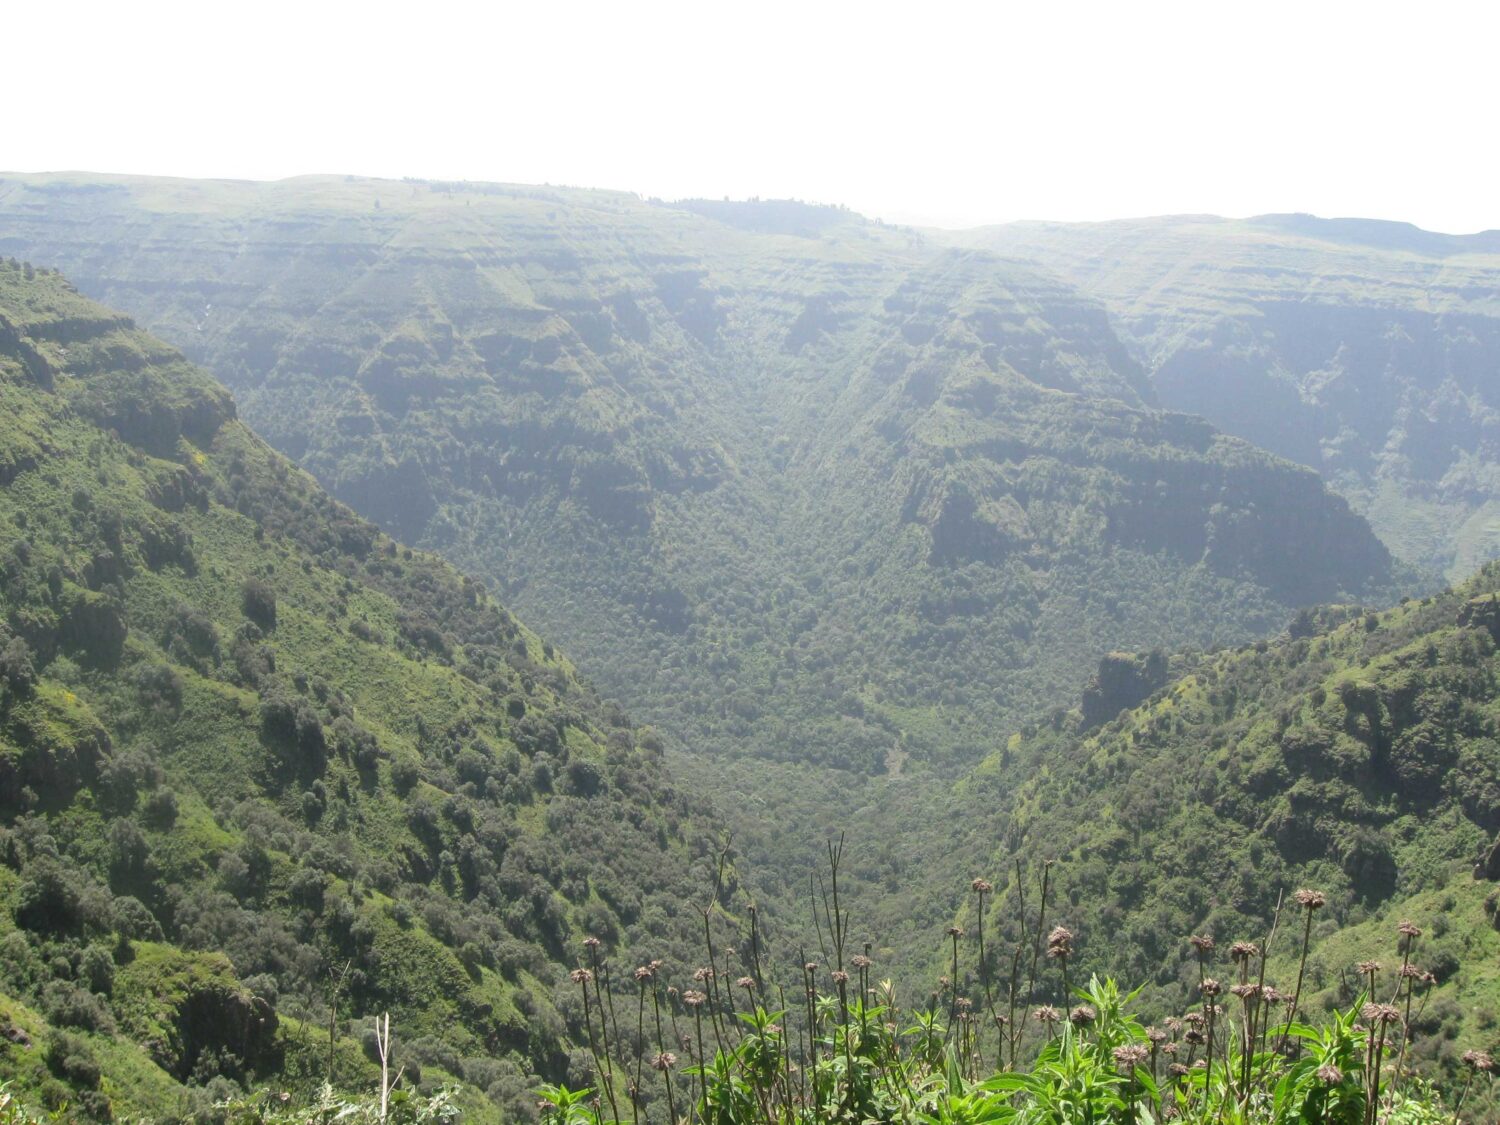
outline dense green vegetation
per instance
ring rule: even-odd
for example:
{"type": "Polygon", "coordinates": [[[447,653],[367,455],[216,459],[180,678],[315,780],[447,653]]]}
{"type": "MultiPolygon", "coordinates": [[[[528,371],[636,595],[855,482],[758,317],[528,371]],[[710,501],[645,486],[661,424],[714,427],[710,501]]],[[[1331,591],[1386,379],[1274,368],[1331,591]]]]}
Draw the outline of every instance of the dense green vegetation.
{"type": "MultiPolygon", "coordinates": [[[[1335,936],[1325,892],[1302,887],[1286,897],[1263,939],[1221,944],[1205,933],[1186,939],[1195,967],[1182,1008],[1153,1006],[1094,974],[1079,988],[1079,934],[1052,921],[1055,864],[1043,864],[1036,898],[1001,891],[983,877],[971,881],[973,931],[950,925],[948,967],[935,989],[914,999],[850,939],[855,927],[839,896],[842,845],[829,846],[829,870],[812,915],[817,960],[779,960],[759,942],[755,913],[735,920],[711,897],[703,911],[705,943],[692,975],[653,959],[628,974],[610,970],[607,945],[591,937],[582,942],[569,978],[581,1003],[587,1057],[575,1069],[591,1086],[545,1083],[536,1088],[542,1120],[563,1125],[619,1125],[624,1121],[710,1122],[731,1125],[842,1121],[951,1125],[973,1122],[1122,1125],[1168,1120],[1221,1125],[1435,1125],[1494,1119],[1494,1052],[1453,1046],[1451,1028],[1427,1010],[1436,993],[1472,973],[1487,979],[1486,956],[1457,961],[1406,917],[1382,935],[1363,928],[1359,956],[1332,997],[1320,994],[1313,927],[1325,952],[1335,936]],[[1455,1063],[1448,1084],[1430,1081],[1433,1059],[1455,1063]],[[749,934],[746,944],[723,943],[724,922],[749,934]],[[1393,955],[1385,965],[1369,956],[1383,948],[1393,955]]],[[[467,1119],[450,1088],[427,1094],[411,1089],[387,1018],[373,1024],[380,1075],[375,1093],[270,1088],[230,1093],[204,1116],[228,1123],[417,1125],[467,1119]]],[[[29,1123],[39,1119],[0,1082],[0,1123],[29,1123]]]]}
{"type": "MultiPolygon", "coordinates": [[[[322,177],[261,185],[51,175],[0,182],[0,248],[64,267],[86,291],[130,312],[227,382],[255,429],[363,514],[489,580],[516,611],[575,656],[590,678],[663,733],[685,786],[717,797],[754,874],[786,904],[805,887],[812,840],[877,802],[904,828],[1012,729],[1074,694],[1102,654],[1121,648],[1231,645],[1276,631],[1297,606],[1343,597],[1395,600],[1390,560],[1368,528],[1311,473],[1153,405],[1151,386],[1098,305],[1047,274],[979,251],[952,250],[842,211],[783,202],[655,205],[621,193],[322,177]]],[[[942,898],[922,879],[910,891],[865,902],[871,913],[890,908],[889,939],[919,950],[942,898]]],[[[910,884],[902,834],[880,833],[878,869],[853,888],[910,884]]]]}
{"type": "Polygon", "coordinates": [[[1,243],[65,267],[87,291],[135,314],[231,386],[254,427],[362,513],[500,583],[520,612],[588,661],[591,675],[699,754],[750,755],[877,774],[892,763],[975,760],[1007,718],[1042,710],[1105,650],[1124,644],[1233,642],[1272,630],[1294,606],[1383,588],[1389,561],[1365,528],[1309,476],[1189,419],[1148,411],[1149,387],[1097,307],[1048,277],[981,253],[946,251],[840,211],[789,204],[650,206],[627,194],[324,178],[268,185],[32,177],[0,184],[1,243]]]}
{"type": "Polygon", "coordinates": [[[665,779],[661,743],[583,687],[569,664],[473,583],[433,556],[401,547],[338,503],[245,428],[225,390],[123,317],[79,297],[59,275],[0,261],[0,1073],[24,1099],[45,1108],[68,1102],[81,1119],[193,1120],[246,1083],[316,1084],[332,1065],[337,1085],[371,1083],[368,1014],[393,1012],[409,1085],[455,1085],[468,1121],[527,1111],[538,1083],[576,1078],[579,1016],[565,954],[585,932],[671,960],[690,956],[701,921],[682,904],[712,882],[715,831],[665,779]]]}
{"type": "MultiPolygon", "coordinates": [[[[1305,1016],[1355,1056],[1369,1041],[1335,1014],[1361,1002],[1355,965],[1408,919],[1423,930],[1421,1007],[1402,1016],[1402,1058],[1452,1096],[1464,1085],[1462,1051],[1498,1044],[1500,721],[1495,709],[1498,569],[1448,593],[1370,613],[1419,581],[1313,473],[1155,404],[1202,373],[1205,356],[1291,370],[1289,355],[1345,357],[1297,392],[1340,437],[1285,451],[1322,470],[1416,563],[1487,558],[1485,324],[1442,314],[1422,328],[1393,288],[1386,313],[1303,324],[1290,268],[1276,308],[1212,288],[1129,320],[1117,293],[1080,278],[1113,312],[1042,271],[821,207],[696,201],[673,208],[611,193],[328,178],[265,185],[27,176],[0,182],[0,247],[58,263],[209,365],[238,397],[47,270],[0,265],[0,1069],[26,1101],[163,1120],[270,1114],[361,1114],[378,1070],[369,1017],[392,1011],[413,1114],[507,1120],[601,1080],[595,1021],[613,996],[640,1020],[609,1065],[639,1072],[688,1030],[683,998],[707,933],[724,983],[747,977],[772,1015],[725,1036],[750,997],[715,998],[714,1121],[832,1112],[827,1097],[854,1099],[853,1011],[871,1099],[847,1111],[883,1119],[1047,1119],[1046,1092],[921,1045],[939,1016],[949,1044],[958,1000],[1013,989],[1023,1013],[1026,1075],[1084,1075],[1104,1119],[1205,1111],[1153,1069],[1151,1089],[1113,1059],[1141,1027],[1130,1017],[1051,1041],[1031,1005],[1074,1002],[1057,980],[1019,986],[1019,966],[1054,920],[1078,930],[1071,979],[1142,981],[1141,1019],[1188,1011],[1204,967],[1184,935],[1262,941],[1276,983],[1299,979],[1305,1016]],[[805,931],[823,837],[847,825],[841,892],[865,928],[848,940],[899,981],[949,980],[898,1018],[852,1009],[832,978],[802,1018],[805,931]],[[474,571],[663,733],[635,726],[581,683],[568,661],[435,555],[401,546],[361,515],[474,571]],[[763,1066],[799,1029],[825,1046],[802,1056],[799,1092],[763,1066]],[[1411,551],[1417,526],[1463,510],[1466,547],[1411,551]],[[1302,960],[1285,894],[1301,885],[1325,890],[1302,960]],[[988,946],[967,885],[977,870],[993,882],[988,946]],[[1426,339],[1383,366],[1371,341],[1426,339]],[[931,936],[958,917],[965,930],[934,956],[931,936]],[[300,470],[238,421],[239,408],[300,470]]],[[[1230,1040],[1213,1098],[1331,1089],[1363,1121],[1383,1071],[1366,1063],[1319,1087],[1300,1057],[1241,1055],[1230,1040]]],[[[1349,237],[1370,270],[1338,282],[1352,308],[1393,255],[1422,278],[1433,246],[1376,247],[1349,237]]],[[[1329,231],[1237,226],[1259,254],[1287,239],[1318,261],[1329,231]]],[[[1444,250],[1460,297],[1484,247],[1444,250]]],[[[644,1119],[661,1119],[670,1087],[635,1078],[644,1119]]]]}
{"type": "MultiPolygon", "coordinates": [[[[1359,984],[1354,968],[1404,919],[1426,931],[1418,963],[1435,978],[1409,1058],[1448,1085],[1462,1079],[1461,1044],[1500,1047],[1500,849],[1500,718],[1496,687],[1500,655],[1500,564],[1491,564],[1461,588],[1376,614],[1350,607],[1304,613],[1282,639],[1237,650],[1175,658],[1170,682],[1137,706],[1094,728],[1078,712],[1062,713],[1019,734],[964,784],[969,801],[1008,806],[991,826],[1000,842],[992,864],[1001,871],[1017,856],[1052,859],[1053,917],[1081,929],[1076,955],[1079,974],[1096,971],[1146,983],[1142,1003],[1170,1010],[1184,1002],[1201,973],[1184,933],[1257,939],[1270,928],[1280,903],[1283,933],[1295,924],[1287,893],[1298,885],[1321,887],[1328,903],[1313,924],[1305,990],[1321,1011],[1348,1003],[1359,984]]],[[[1295,966],[1272,954],[1272,979],[1286,989],[1295,966]]],[[[997,897],[1017,892],[1015,870],[996,879],[997,897]]]]}
{"type": "Polygon", "coordinates": [[[1500,264],[1500,239],[1494,232],[1464,237],[1437,234],[1399,223],[1272,214],[1240,222],[1199,216],[1087,224],[1028,223],[963,233],[958,241],[1036,260],[1102,301],[1144,365],[1162,405],[1203,415],[1221,429],[1316,469],[1362,513],[1396,555],[1462,579],[1500,551],[1500,264]]]}

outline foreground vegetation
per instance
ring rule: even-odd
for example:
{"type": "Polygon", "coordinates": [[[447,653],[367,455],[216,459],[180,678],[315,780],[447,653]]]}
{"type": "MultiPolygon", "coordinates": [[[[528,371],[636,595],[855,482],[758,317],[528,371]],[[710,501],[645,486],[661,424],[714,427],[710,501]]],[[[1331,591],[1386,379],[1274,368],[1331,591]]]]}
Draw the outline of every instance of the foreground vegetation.
{"type": "MultiPolygon", "coordinates": [[[[762,959],[754,910],[746,942],[718,944],[708,937],[701,967],[677,981],[657,962],[619,968],[599,939],[586,938],[571,979],[581,999],[592,1067],[587,1086],[544,1085],[537,1089],[542,1121],[571,1125],[656,1121],[741,1125],[803,1122],[1004,1123],[1121,1125],[1170,1120],[1235,1125],[1434,1125],[1490,1120],[1495,1111],[1493,1054],[1471,1046],[1456,1083],[1437,1089],[1415,1069],[1417,1030],[1436,978],[1423,965],[1423,930],[1405,920],[1388,936],[1387,961],[1350,965],[1345,1002],[1316,1016],[1307,1011],[1304,987],[1313,926],[1327,904],[1323,892],[1304,888],[1289,895],[1262,941],[1217,942],[1206,934],[1186,939],[1199,974],[1188,1009],[1146,1022],[1137,996],[1098,976],[1070,986],[1075,934],[1050,920],[1052,866],[1043,866],[1034,903],[1016,902],[1020,942],[1001,950],[1005,971],[993,981],[987,971],[985,906],[994,892],[989,880],[972,881],[979,929],[971,943],[957,926],[949,929],[952,970],[935,989],[909,1002],[865,952],[851,952],[849,916],[838,903],[839,846],[830,847],[830,877],[813,912],[822,960],[784,967],[762,959]],[[1278,986],[1267,974],[1278,963],[1290,973],[1278,986]]],[[[307,1099],[275,1089],[218,1103],[214,1119],[232,1123],[445,1122],[463,1118],[448,1092],[420,1095],[401,1085],[386,1026],[379,1091],[372,1097],[338,1096],[329,1086],[307,1099]]],[[[730,918],[714,897],[702,913],[705,935],[730,918]]]]}

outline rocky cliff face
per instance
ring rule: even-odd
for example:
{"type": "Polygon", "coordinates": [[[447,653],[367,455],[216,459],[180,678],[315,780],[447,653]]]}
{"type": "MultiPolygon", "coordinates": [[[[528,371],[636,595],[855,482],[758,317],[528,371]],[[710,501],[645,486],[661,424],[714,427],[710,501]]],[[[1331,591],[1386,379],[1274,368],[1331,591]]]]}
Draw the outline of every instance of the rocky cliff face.
{"type": "Polygon", "coordinates": [[[1081,225],[1019,224],[966,236],[962,241],[1037,260],[1103,301],[1144,365],[1162,405],[1202,415],[1221,429],[1317,470],[1363,514],[1397,555],[1460,577],[1500,551],[1500,239],[1494,232],[1465,238],[1435,234],[1402,224],[1268,215],[1245,221],[1191,218],[1081,225]]]}

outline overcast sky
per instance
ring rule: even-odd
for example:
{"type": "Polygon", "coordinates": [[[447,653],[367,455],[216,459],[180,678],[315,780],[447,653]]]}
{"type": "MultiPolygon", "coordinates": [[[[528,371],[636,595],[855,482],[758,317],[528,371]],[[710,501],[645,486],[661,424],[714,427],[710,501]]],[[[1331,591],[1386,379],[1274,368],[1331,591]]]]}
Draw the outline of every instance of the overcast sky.
{"type": "Polygon", "coordinates": [[[157,2],[95,2],[14,4],[5,15],[7,112],[0,134],[0,168],[25,171],[66,169],[262,179],[326,172],[614,187],[657,196],[790,197],[843,204],[890,220],[958,226],[1033,217],[1072,220],[1186,212],[1238,215],[1290,210],[1401,219],[1453,233],[1500,227],[1497,60],[1500,4],[1437,2],[1076,2],[906,3],[735,2],[496,3],[157,2]]]}

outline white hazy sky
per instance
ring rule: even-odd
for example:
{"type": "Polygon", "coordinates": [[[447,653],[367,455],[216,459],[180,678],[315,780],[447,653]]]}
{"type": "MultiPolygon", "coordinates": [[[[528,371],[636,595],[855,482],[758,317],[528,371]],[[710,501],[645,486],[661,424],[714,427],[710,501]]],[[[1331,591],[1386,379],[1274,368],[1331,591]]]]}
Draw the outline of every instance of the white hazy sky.
{"type": "Polygon", "coordinates": [[[895,221],[967,225],[1021,218],[1086,219],[1183,212],[1237,215],[1289,210],[1402,219],[1452,233],[1499,227],[1500,3],[1240,0],[986,3],[654,2],[405,2],[87,2],[14,4],[4,17],[6,112],[0,132],[0,168],[23,171],[63,169],[269,179],[312,171],[615,187],[663,197],[756,195],[836,202],[895,221]]]}

